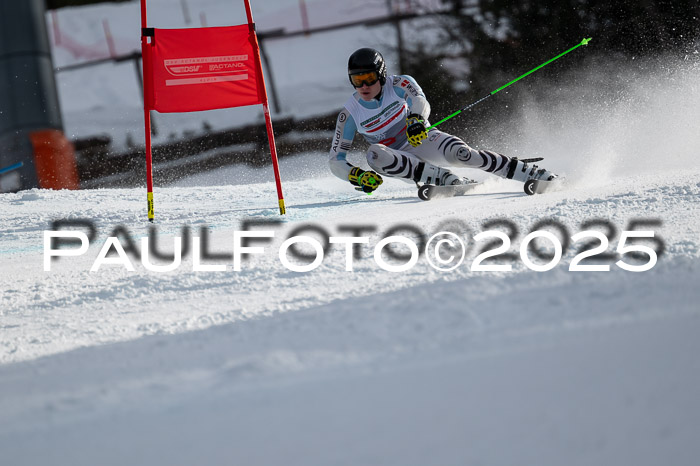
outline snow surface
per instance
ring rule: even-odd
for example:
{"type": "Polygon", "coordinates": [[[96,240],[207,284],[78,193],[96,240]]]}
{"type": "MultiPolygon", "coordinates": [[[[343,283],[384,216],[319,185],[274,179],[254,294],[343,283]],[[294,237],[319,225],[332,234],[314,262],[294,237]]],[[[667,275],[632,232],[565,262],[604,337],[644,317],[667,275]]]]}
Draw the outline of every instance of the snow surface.
{"type": "MultiPolygon", "coordinates": [[[[245,464],[446,464],[566,464],[695,465],[700,454],[700,361],[700,207],[699,133],[700,95],[697,62],[662,58],[663,67],[620,67],[612,78],[597,68],[577,71],[551,94],[570,93],[570,99],[499,101],[511,116],[485,135],[464,135],[473,145],[517,155],[544,155],[547,168],[568,176],[566,189],[528,198],[517,183],[464,172],[487,181],[474,195],[425,203],[418,200],[412,186],[389,178],[373,196],[361,195],[328,173],[325,154],[311,153],[280,160],[288,215],[279,217],[271,168],[232,167],[181,179],[175,186],[156,186],[155,205],[158,248],[167,252],[187,224],[196,237],[206,227],[212,253],[232,253],[234,232],[247,220],[282,222],[254,229],[275,231],[275,238],[235,273],[230,259],[216,261],[225,271],[194,272],[191,254],[172,273],[149,272],[136,260],[133,273],[118,265],[104,265],[95,273],[88,271],[113,228],[123,226],[136,243],[148,235],[144,188],[59,191],[32,190],[0,196],[0,465],[245,464]],[[650,227],[666,248],[650,271],[633,274],[612,264],[609,272],[569,272],[578,243],[568,248],[557,268],[540,274],[527,269],[517,255],[510,272],[473,272],[469,268],[484,242],[474,245],[473,236],[496,218],[513,222],[519,231],[509,252],[515,252],[527,232],[541,219],[557,220],[574,235],[590,220],[609,221],[616,229],[608,251],[614,251],[622,232],[635,218],[659,223],[650,227]],[[470,246],[465,263],[450,273],[433,270],[423,254],[411,270],[393,274],[376,266],[372,249],[392,228],[408,224],[428,234],[448,229],[459,234],[470,246]],[[318,269],[300,274],[286,269],[276,255],[282,241],[301,225],[314,225],[338,236],[343,226],[374,226],[352,273],[345,270],[345,249],[334,245],[318,269]],[[54,220],[68,218],[94,220],[99,234],[84,256],[53,261],[50,272],[44,272],[43,235],[54,220]]],[[[353,153],[352,161],[363,165],[361,154],[353,153]]]]}
{"type": "MultiPolygon", "coordinates": [[[[697,457],[700,311],[698,307],[700,169],[617,177],[610,186],[580,187],[528,198],[509,182],[489,182],[481,195],[426,203],[417,200],[413,189],[390,179],[376,196],[358,196],[337,179],[321,178],[315,187],[302,180],[285,183],[289,212],[267,252],[244,264],[242,272],[234,272],[229,259],[224,272],[193,272],[190,258],[178,270],[164,275],[107,264],[94,274],[88,271],[109,231],[120,223],[137,239],[145,234],[143,191],[135,190],[31,191],[3,196],[2,274],[0,372],[0,447],[4,464],[194,464],[278,464],[511,464],[524,461],[541,464],[693,464],[697,457]],[[523,233],[539,219],[552,217],[576,232],[585,219],[609,219],[622,230],[632,218],[661,219],[664,226],[654,229],[667,250],[649,272],[570,272],[571,249],[557,269],[542,273],[527,271],[518,259],[512,272],[469,272],[474,247],[465,265],[448,274],[430,268],[424,257],[407,273],[391,273],[378,269],[367,246],[352,272],[346,272],[344,251],[334,248],[320,267],[309,273],[293,273],[282,266],[275,253],[291,229],[310,222],[336,234],[340,225],[377,225],[370,247],[391,227],[408,223],[429,232],[446,229],[480,231],[483,221],[495,218],[511,219],[523,233]],[[42,270],[42,232],[53,218],[95,218],[100,236],[84,257],[59,259],[48,273],[42,270]]],[[[232,235],[244,219],[277,220],[272,182],[249,185],[160,189],[157,194],[157,222],[163,245],[170,244],[182,225],[209,225],[212,252],[232,252],[232,235]]]]}

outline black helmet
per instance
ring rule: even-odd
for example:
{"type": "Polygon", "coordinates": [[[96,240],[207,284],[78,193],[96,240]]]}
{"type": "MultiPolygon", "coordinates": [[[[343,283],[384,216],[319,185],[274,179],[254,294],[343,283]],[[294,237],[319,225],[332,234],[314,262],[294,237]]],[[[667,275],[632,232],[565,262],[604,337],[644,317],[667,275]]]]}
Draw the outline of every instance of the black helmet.
{"type": "Polygon", "coordinates": [[[370,48],[362,48],[355,51],[350,57],[348,63],[348,76],[359,72],[376,71],[379,76],[381,85],[385,85],[387,73],[385,61],[381,53],[374,49],[370,48]]]}

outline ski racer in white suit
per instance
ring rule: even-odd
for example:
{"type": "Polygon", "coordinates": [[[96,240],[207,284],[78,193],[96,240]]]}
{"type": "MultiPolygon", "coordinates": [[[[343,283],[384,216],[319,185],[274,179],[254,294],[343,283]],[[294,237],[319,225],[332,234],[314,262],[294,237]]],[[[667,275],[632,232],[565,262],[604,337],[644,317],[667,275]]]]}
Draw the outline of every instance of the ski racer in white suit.
{"type": "Polygon", "coordinates": [[[427,131],[430,106],[420,87],[412,77],[405,75],[387,76],[385,61],[379,52],[370,48],[362,48],[351,54],[348,65],[348,73],[351,83],[356,91],[348,100],[338,116],[330,153],[330,168],[333,174],[342,179],[347,180],[358,190],[371,193],[383,183],[382,176],[395,177],[418,184],[450,185],[468,183],[473,181],[458,177],[443,166],[449,166],[477,168],[501,177],[524,182],[530,179],[553,179],[556,175],[534,165],[487,150],[474,150],[459,138],[435,129],[427,131]],[[360,133],[370,145],[366,155],[371,170],[366,171],[347,162],[346,157],[356,132],[360,133]]]}

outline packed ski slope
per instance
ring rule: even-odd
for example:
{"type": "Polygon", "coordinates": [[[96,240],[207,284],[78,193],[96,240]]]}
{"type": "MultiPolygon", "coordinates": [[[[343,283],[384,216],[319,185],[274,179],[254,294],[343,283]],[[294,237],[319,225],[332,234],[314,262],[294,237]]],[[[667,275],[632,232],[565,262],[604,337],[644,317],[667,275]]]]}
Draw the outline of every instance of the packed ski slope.
{"type": "MultiPolygon", "coordinates": [[[[553,309],[551,324],[594,317],[620,318],[603,305],[592,314],[589,299],[619,293],[620,303],[642,314],[650,298],[695,306],[683,284],[692,277],[679,271],[693,266],[698,254],[698,169],[616,178],[614,185],[574,188],[527,198],[514,181],[488,181],[472,196],[426,202],[418,201],[415,188],[390,181],[381,194],[360,196],[338,180],[325,178],[322,188],[311,188],[304,182],[287,182],[288,214],[281,223],[244,227],[246,221],[269,222],[279,220],[273,184],[202,188],[163,188],[157,195],[156,250],[172,253],[174,237],[185,237],[182,227],[189,227],[193,236],[202,237],[203,226],[210,240],[209,253],[233,255],[235,230],[271,231],[272,240],[256,244],[265,248],[234,271],[233,257],[201,262],[220,265],[225,270],[206,272],[193,271],[193,253],[185,254],[181,265],[171,272],[149,272],[141,262],[141,255],[127,256],[133,272],[123,265],[105,264],[90,272],[108,236],[117,236],[126,250],[131,240],[139,252],[151,226],[144,219],[144,193],[137,190],[30,191],[4,195],[2,300],[3,332],[1,361],[9,364],[88,346],[134,339],[153,334],[173,334],[327,305],[333,307],[350,300],[374,310],[397,300],[432,319],[444,311],[461,309],[467,315],[484,313],[488,321],[496,314],[490,308],[510,295],[521,304],[510,312],[527,322],[533,318],[525,309],[553,309]],[[591,263],[611,263],[611,272],[569,272],[568,267],[582,242],[568,248],[559,266],[548,272],[535,273],[527,269],[518,253],[521,240],[542,220],[553,220],[566,227],[570,236],[590,228],[583,225],[590,220],[606,221],[610,226],[591,227],[606,233],[611,243],[606,252],[615,251],[622,229],[651,230],[665,245],[656,265],[645,273],[624,272],[609,259],[591,263]],[[374,247],[395,228],[395,234],[421,244],[415,229],[428,236],[441,231],[455,232],[466,244],[468,256],[461,266],[450,272],[437,271],[423,254],[409,271],[397,273],[386,272],[374,258],[374,247]],[[281,243],[291,236],[305,235],[324,242],[317,230],[296,230],[306,225],[326,231],[329,236],[368,236],[368,244],[361,247],[361,257],[354,261],[354,271],[346,271],[346,250],[341,244],[332,247],[316,270],[296,273],[278,259],[281,243]],[[45,272],[46,249],[43,233],[58,219],[87,219],[95,223],[98,235],[85,255],[54,259],[45,272]],[[474,241],[476,233],[497,229],[486,224],[495,220],[510,221],[518,233],[508,232],[513,245],[507,251],[516,255],[511,272],[472,272],[474,259],[488,241],[474,241]],[[678,267],[678,285],[639,286],[678,267]],[[579,307],[569,302],[572,290],[577,288],[582,300],[579,307]],[[628,227],[633,220],[648,221],[647,228],[628,227]],[[350,227],[362,228],[362,233],[350,233],[350,227]]],[[[88,232],[82,226],[60,228],[88,232]]],[[[408,254],[408,249],[396,245],[398,253],[408,254]]],[[[400,265],[407,260],[388,260],[390,264],[400,265]]],[[[625,260],[635,266],[648,261],[625,260]]],[[[503,258],[492,263],[508,264],[503,258]]],[[[291,261],[303,265],[310,260],[291,261]]],[[[313,249],[301,247],[309,255],[313,249]]]]}
{"type": "MultiPolygon", "coordinates": [[[[205,458],[207,463],[287,464],[454,464],[472,461],[502,465],[526,459],[539,463],[691,464],[697,456],[698,414],[698,282],[700,169],[618,176],[606,186],[582,186],[529,198],[508,182],[487,182],[482,194],[425,203],[416,199],[414,189],[388,180],[386,189],[372,197],[357,195],[339,181],[324,177],[315,188],[302,181],[286,183],[289,212],[272,243],[235,273],[230,258],[219,262],[226,271],[193,272],[191,256],[173,273],[148,272],[136,260],[134,273],[119,265],[103,265],[97,273],[89,271],[109,231],[122,224],[137,241],[145,232],[143,193],[135,189],[64,192],[31,191],[3,196],[2,263],[0,401],[0,445],[4,464],[193,464],[205,458]],[[464,265],[451,272],[435,271],[423,256],[410,271],[393,274],[377,267],[371,249],[392,226],[410,224],[428,233],[443,229],[474,234],[493,218],[510,219],[521,231],[518,241],[538,219],[556,219],[575,233],[589,219],[608,219],[621,230],[633,219],[659,219],[663,225],[653,228],[667,247],[656,265],[647,272],[569,272],[572,247],[557,268],[540,274],[526,269],[518,258],[511,272],[471,272],[468,265],[476,255],[473,247],[464,265]],[[345,250],[335,247],[314,272],[292,272],[281,264],[276,251],[292,229],[309,222],[336,234],[341,226],[376,226],[352,272],[345,271],[345,250]],[[42,231],[56,218],[91,218],[97,222],[99,237],[84,256],[60,259],[44,272],[42,231]]],[[[182,225],[209,226],[212,252],[232,251],[233,233],[245,219],[277,220],[272,182],[241,186],[160,189],[157,197],[159,233],[165,250],[182,225]]]]}

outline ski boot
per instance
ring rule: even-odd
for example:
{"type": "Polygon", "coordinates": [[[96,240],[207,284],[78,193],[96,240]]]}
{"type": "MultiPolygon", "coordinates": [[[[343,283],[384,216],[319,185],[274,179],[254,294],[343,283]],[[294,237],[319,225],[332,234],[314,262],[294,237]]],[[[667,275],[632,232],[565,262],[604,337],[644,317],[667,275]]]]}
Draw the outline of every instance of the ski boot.
{"type": "Polygon", "coordinates": [[[426,201],[438,197],[449,197],[466,194],[479,184],[477,181],[467,178],[458,176],[446,169],[423,162],[419,164],[414,173],[414,180],[418,188],[418,197],[426,201]]]}
{"type": "Polygon", "coordinates": [[[509,179],[513,179],[524,183],[524,192],[529,195],[540,194],[550,189],[553,183],[549,183],[557,179],[557,175],[543,168],[539,168],[536,164],[528,165],[530,163],[542,160],[541,158],[519,160],[513,157],[509,163],[507,177],[509,179]]]}
{"type": "Polygon", "coordinates": [[[476,181],[456,175],[449,170],[421,161],[415,169],[413,179],[418,186],[423,185],[448,186],[463,185],[476,183],[476,181]]]}
{"type": "Polygon", "coordinates": [[[557,175],[547,170],[530,163],[544,160],[541,158],[536,158],[520,160],[514,157],[510,160],[507,173],[506,178],[524,182],[524,183],[530,180],[541,181],[551,181],[555,179],[557,175]]]}

